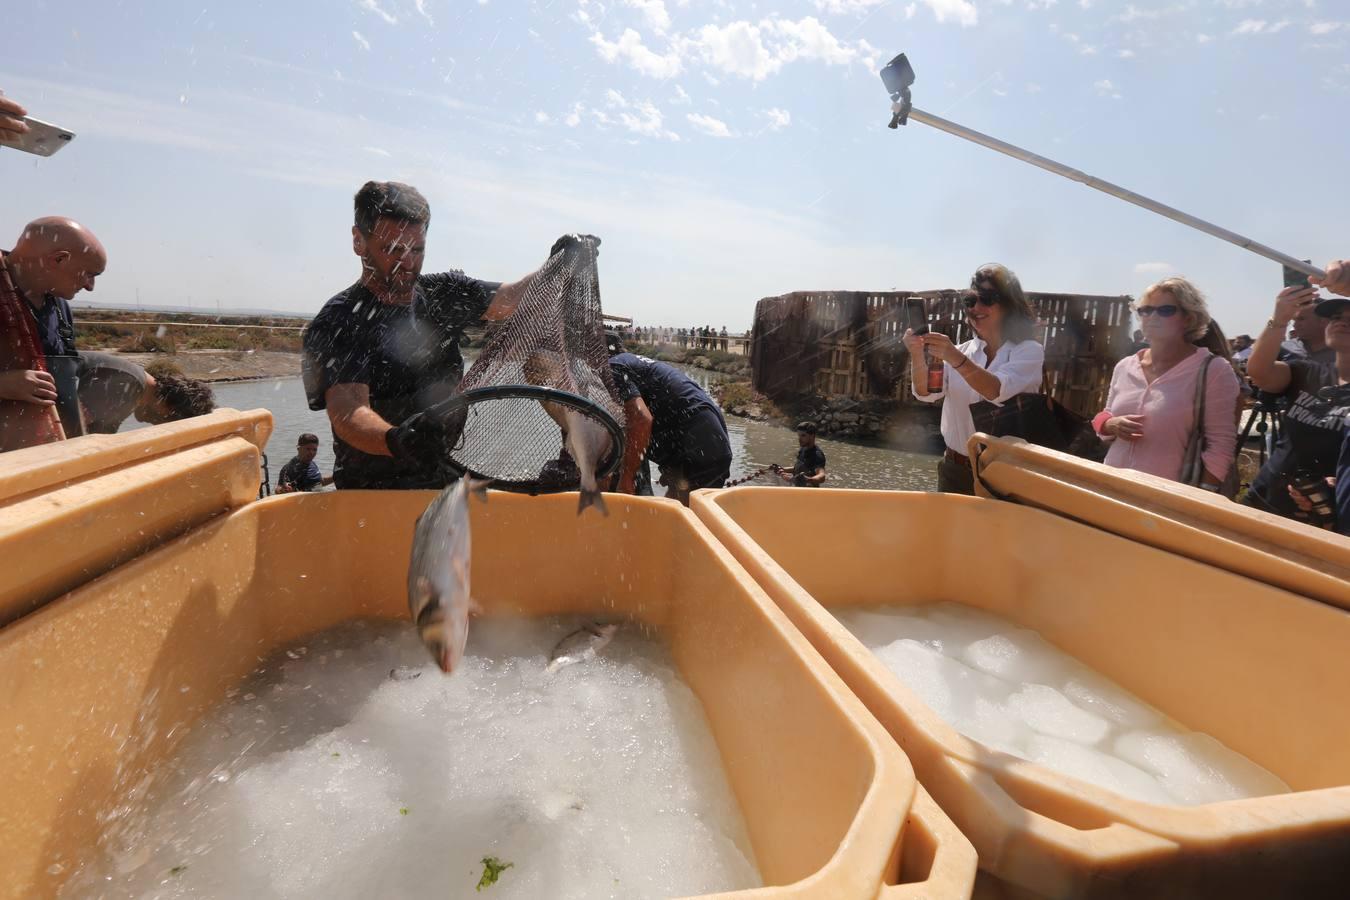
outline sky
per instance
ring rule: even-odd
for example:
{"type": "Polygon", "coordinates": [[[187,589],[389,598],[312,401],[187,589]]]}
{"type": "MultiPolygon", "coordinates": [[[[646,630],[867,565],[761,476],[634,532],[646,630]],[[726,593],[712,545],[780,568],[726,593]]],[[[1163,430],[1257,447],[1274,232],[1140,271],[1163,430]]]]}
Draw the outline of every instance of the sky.
{"type": "Polygon", "coordinates": [[[1350,0],[784,0],[338,0],[135,2],[34,0],[8,9],[0,89],[39,117],[77,132],[76,141],[48,160],[0,148],[0,247],[10,245],[28,219],[51,214],[74,216],[101,236],[111,260],[91,300],[102,304],[274,309],[311,314],[360,274],[350,243],[352,194],[367,178],[410,181],[432,202],[426,272],[456,267],[488,280],[516,279],[540,265],[556,235],[580,230],[601,236],[600,275],[606,311],[651,325],[748,327],[757,299],[796,290],[921,290],[964,286],[980,263],[1005,262],[1030,290],[1136,295],[1158,277],[1182,273],[1200,285],[1228,334],[1259,330],[1283,281],[1278,264],[921,124],[888,131],[889,100],[876,73],[893,54],[906,50],[917,74],[914,105],[1160,200],[1317,264],[1350,254],[1345,194],[1350,94],[1350,0]]]}

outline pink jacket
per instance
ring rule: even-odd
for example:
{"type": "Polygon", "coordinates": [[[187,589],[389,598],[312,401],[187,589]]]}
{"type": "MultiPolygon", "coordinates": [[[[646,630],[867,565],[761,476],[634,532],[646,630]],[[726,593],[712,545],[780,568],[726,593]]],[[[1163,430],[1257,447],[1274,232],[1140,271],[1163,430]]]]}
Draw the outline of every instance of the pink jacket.
{"type": "MultiPolygon", "coordinates": [[[[1121,360],[1114,371],[1105,408],[1114,416],[1143,415],[1143,437],[1136,441],[1105,438],[1112,443],[1105,458],[1106,465],[1140,471],[1173,480],[1179,480],[1185,450],[1192,431],[1197,380],[1203,359],[1212,355],[1209,350],[1197,347],[1195,353],[1148,384],[1142,368],[1142,351],[1121,360]]],[[[1223,358],[1215,358],[1207,370],[1205,426],[1207,445],[1203,455],[1205,469],[1220,479],[1225,477],[1235,458],[1237,431],[1236,406],[1241,385],[1231,366],[1223,358]]]]}

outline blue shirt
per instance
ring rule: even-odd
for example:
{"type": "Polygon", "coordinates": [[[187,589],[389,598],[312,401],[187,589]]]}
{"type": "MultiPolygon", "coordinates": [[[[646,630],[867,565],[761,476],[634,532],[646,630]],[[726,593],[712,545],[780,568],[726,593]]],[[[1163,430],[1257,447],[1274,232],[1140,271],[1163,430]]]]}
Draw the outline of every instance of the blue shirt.
{"type": "Polygon", "coordinates": [[[610,357],[610,365],[621,400],[626,401],[641,396],[653,418],[651,443],[649,454],[653,460],[659,463],[679,455],[687,425],[699,413],[709,409],[722,421],[721,411],[711,397],[690,378],[672,365],[625,352],[610,357]]]}
{"type": "Polygon", "coordinates": [[[282,469],[278,477],[278,488],[291,484],[297,491],[310,491],[315,490],[322,486],[322,478],[320,470],[316,462],[312,460],[305,465],[298,456],[292,458],[282,469]]]}

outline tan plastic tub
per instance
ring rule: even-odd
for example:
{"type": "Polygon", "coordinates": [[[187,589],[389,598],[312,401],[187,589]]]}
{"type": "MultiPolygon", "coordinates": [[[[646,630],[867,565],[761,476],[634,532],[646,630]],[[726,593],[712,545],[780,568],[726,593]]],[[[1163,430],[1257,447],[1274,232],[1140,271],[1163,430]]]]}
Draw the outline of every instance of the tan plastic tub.
{"type": "Polygon", "coordinates": [[[980,474],[976,487],[978,494],[1038,507],[1144,543],[1350,610],[1350,538],[1231,502],[1216,494],[1148,474],[1107,467],[1010,438],[992,438],[979,433],[970,440],[968,451],[980,474]]]}
{"type": "MultiPolygon", "coordinates": [[[[406,618],[406,567],[414,521],[434,495],[430,492],[341,492],[271,498],[229,513],[108,573],[0,631],[0,732],[10,740],[0,785],[0,895],[19,898],[50,896],[98,840],[98,814],[173,751],[177,736],[274,649],[354,617],[406,618]]],[[[609,498],[610,516],[576,515],[576,495],[534,498],[494,493],[486,505],[473,504],[473,584],[488,616],[617,613],[642,621],[670,642],[675,663],[703,704],[767,887],[736,896],[862,898],[968,897],[976,876],[974,850],[918,786],[902,752],[777,609],[687,510],[668,500],[609,498]]]]}
{"type": "Polygon", "coordinates": [[[742,488],[694,494],[693,509],[757,580],[905,749],[921,782],[975,845],[982,869],[999,879],[1003,892],[1066,897],[1345,897],[1350,887],[1350,721],[1342,695],[1350,678],[1350,616],[1344,611],[1034,509],[997,501],[934,494],[742,488]],[[982,608],[1033,630],[1181,722],[1212,735],[1285,779],[1295,793],[1196,807],[1159,806],[1135,801],[984,747],[951,729],[830,614],[831,607],[924,603],[948,600],[982,608]]]}
{"type": "Polygon", "coordinates": [[[123,562],[225,511],[253,501],[258,495],[260,450],[271,431],[271,415],[263,410],[246,413],[223,409],[210,415],[163,426],[114,435],[96,435],[0,454],[0,555],[5,571],[0,578],[0,627],[123,562]]]}

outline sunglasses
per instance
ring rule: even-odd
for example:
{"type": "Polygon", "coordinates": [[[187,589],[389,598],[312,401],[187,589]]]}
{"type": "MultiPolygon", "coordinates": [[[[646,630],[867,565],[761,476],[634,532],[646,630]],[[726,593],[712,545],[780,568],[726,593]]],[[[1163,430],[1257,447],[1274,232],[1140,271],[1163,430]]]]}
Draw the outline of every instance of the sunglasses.
{"type": "Polygon", "coordinates": [[[998,304],[998,299],[996,295],[984,293],[980,293],[975,296],[966,296],[962,298],[964,306],[968,309],[974,309],[977,304],[986,307],[992,307],[998,304]]]}
{"type": "Polygon", "coordinates": [[[1135,308],[1135,312],[1141,319],[1150,317],[1155,314],[1163,318],[1169,318],[1177,314],[1179,310],[1178,305],[1168,304],[1167,305],[1149,306],[1139,306],[1135,308]]]}

